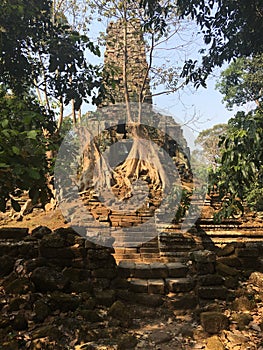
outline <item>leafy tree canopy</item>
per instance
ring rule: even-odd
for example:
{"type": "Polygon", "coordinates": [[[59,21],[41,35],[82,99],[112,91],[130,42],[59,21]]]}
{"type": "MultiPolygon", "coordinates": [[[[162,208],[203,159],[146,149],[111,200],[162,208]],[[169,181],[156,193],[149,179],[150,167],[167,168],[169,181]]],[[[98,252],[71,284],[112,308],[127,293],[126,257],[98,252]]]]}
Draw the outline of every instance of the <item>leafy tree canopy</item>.
{"type": "Polygon", "coordinates": [[[258,107],[262,104],[263,94],[262,81],[263,83],[263,54],[257,55],[252,58],[240,58],[230,64],[228,68],[223,72],[221,73],[221,77],[217,85],[218,90],[224,95],[223,101],[227,103],[226,104],[229,109],[232,109],[234,105],[241,106],[251,101],[255,102],[258,107]]]}
{"type": "MultiPolygon", "coordinates": [[[[99,67],[95,67],[88,63],[85,54],[86,49],[99,56],[99,50],[89,39],[86,35],[82,35],[69,26],[66,18],[63,13],[55,12],[54,4],[48,0],[13,0],[0,2],[0,156],[0,210],[5,210],[7,200],[11,197],[11,203],[16,211],[20,209],[13,196],[17,190],[29,190],[30,197],[35,200],[41,198],[43,202],[49,195],[47,184],[48,175],[52,174],[52,153],[59,144],[57,136],[58,129],[55,124],[55,111],[58,104],[62,112],[65,105],[72,104],[74,110],[79,110],[83,101],[95,101],[97,97],[97,90],[100,86],[99,67]]],[[[62,123],[63,113],[61,113],[60,124],[62,123]]]]}
{"type": "MultiPolygon", "coordinates": [[[[198,61],[190,59],[186,62],[182,74],[185,78],[185,76],[197,86],[201,85],[205,86],[205,82],[207,77],[212,71],[214,67],[221,66],[225,62],[229,62],[233,59],[241,57],[248,57],[260,54],[263,50],[263,41],[262,37],[263,27],[263,4],[261,0],[255,0],[251,1],[243,0],[178,0],[176,3],[178,12],[182,18],[190,16],[200,27],[204,42],[208,46],[201,50],[202,58],[202,65],[198,68],[198,61]]],[[[152,14],[152,20],[155,22],[161,21],[162,25],[166,25],[165,16],[166,18],[166,5],[158,0],[141,0],[140,4],[148,13],[152,14]]]]}
{"type": "Polygon", "coordinates": [[[74,108],[78,110],[82,102],[87,96],[91,96],[94,88],[99,87],[99,82],[96,78],[98,72],[96,68],[88,64],[84,56],[85,49],[88,49],[95,54],[99,54],[98,48],[94,46],[92,42],[85,35],[81,35],[70,27],[63,16],[54,16],[53,11],[52,2],[48,0],[39,1],[35,0],[15,0],[11,2],[2,1],[0,5],[0,83],[2,83],[7,87],[11,88],[13,92],[21,94],[28,90],[29,88],[36,87],[50,96],[57,98],[63,97],[67,105],[73,98],[76,104],[74,108]]]}
{"type": "Polygon", "coordinates": [[[38,103],[30,97],[17,97],[8,93],[2,89],[0,91],[0,108],[1,112],[0,117],[0,210],[5,211],[7,200],[11,198],[11,203],[15,210],[19,211],[21,206],[12,198],[17,190],[29,190],[30,197],[36,201],[41,198],[43,202],[47,199],[50,194],[46,185],[47,181],[47,173],[51,170],[48,166],[46,155],[47,150],[51,150],[53,146],[43,133],[43,129],[50,133],[54,132],[55,128],[55,122],[45,112],[43,108],[39,107],[38,103]]]}
{"type": "Polygon", "coordinates": [[[196,145],[200,145],[202,147],[203,153],[206,158],[213,169],[215,169],[219,158],[220,158],[220,148],[218,144],[219,142],[220,137],[226,133],[227,128],[227,124],[219,124],[215,125],[211,128],[201,131],[196,139],[195,143],[196,145]]]}
{"type": "Polygon", "coordinates": [[[227,130],[226,135],[222,137],[219,145],[222,149],[222,156],[212,179],[212,184],[216,184],[219,195],[223,202],[223,206],[219,216],[224,217],[229,217],[237,208],[242,209],[242,203],[246,202],[249,207],[256,210],[263,210],[263,167],[262,163],[263,155],[263,114],[262,109],[258,108],[246,114],[245,112],[238,112],[234,118],[230,119],[227,130]]]}

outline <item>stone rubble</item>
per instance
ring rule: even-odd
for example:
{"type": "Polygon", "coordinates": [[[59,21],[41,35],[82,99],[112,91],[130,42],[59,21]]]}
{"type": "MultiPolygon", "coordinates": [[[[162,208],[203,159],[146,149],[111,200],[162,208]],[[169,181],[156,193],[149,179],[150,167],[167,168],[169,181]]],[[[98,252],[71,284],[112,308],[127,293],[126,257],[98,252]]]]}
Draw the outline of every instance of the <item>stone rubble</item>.
{"type": "MultiPolygon", "coordinates": [[[[245,247],[230,249],[224,248],[215,253],[209,251],[195,252],[192,262],[188,267],[181,263],[151,263],[148,267],[144,264],[126,262],[117,266],[112,254],[114,250],[96,245],[86,241],[68,228],[53,230],[40,226],[29,235],[19,230],[0,230],[5,238],[0,241],[0,311],[0,350],[34,350],[41,349],[68,350],[99,349],[120,350],[124,349],[183,350],[201,349],[208,350],[257,350],[263,348],[263,294],[262,287],[263,275],[262,271],[249,267],[244,271],[244,264],[237,266],[238,274],[235,278],[235,282],[226,294],[222,286],[232,275],[223,274],[217,270],[217,265],[222,257],[232,257],[229,261],[225,260],[223,264],[232,264],[237,250],[240,259],[249,255],[245,247]],[[204,298],[205,292],[210,293],[210,298],[204,298]],[[193,285],[189,281],[189,276],[194,280],[193,285]],[[131,280],[135,289],[131,290],[131,280]],[[163,283],[168,280],[168,284],[163,283]]],[[[253,251],[249,248],[253,255],[256,250],[253,246],[253,251]]]]}

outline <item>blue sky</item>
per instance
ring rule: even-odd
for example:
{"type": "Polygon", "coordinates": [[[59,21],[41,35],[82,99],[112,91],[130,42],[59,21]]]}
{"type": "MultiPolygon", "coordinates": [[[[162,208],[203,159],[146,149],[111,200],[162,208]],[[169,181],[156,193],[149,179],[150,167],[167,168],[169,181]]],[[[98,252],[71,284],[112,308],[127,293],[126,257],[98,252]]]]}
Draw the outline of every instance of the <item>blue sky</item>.
{"type": "MultiPolygon", "coordinates": [[[[154,97],[154,105],[172,115],[176,119],[186,124],[196,137],[200,131],[211,127],[216,124],[225,123],[235,114],[235,111],[228,111],[222,101],[223,96],[214,88],[220,74],[220,70],[218,68],[207,81],[207,88],[200,87],[198,90],[188,87],[182,91],[173,94],[154,97]]],[[[198,30],[195,23],[188,23],[184,33],[179,36],[174,36],[170,42],[163,44],[159,51],[157,51],[154,61],[155,65],[170,64],[171,66],[182,65],[185,59],[200,57],[198,50],[204,46],[201,35],[197,35],[198,30]],[[180,47],[181,43],[188,40],[194,43],[185,46],[183,49],[171,50],[165,50],[171,47],[180,47]]],[[[99,32],[105,32],[106,26],[105,22],[91,21],[90,34],[90,38],[96,42],[99,32]]],[[[100,59],[90,57],[92,63],[103,63],[103,48],[101,48],[102,56],[100,59]]],[[[225,64],[224,69],[228,66],[225,64]]]]}
{"type": "Polygon", "coordinates": [[[192,128],[195,134],[199,131],[209,128],[216,124],[223,123],[227,123],[228,119],[232,117],[235,112],[227,110],[222,101],[222,96],[215,88],[216,78],[210,78],[206,88],[201,87],[197,90],[191,89],[185,93],[183,91],[179,99],[178,94],[170,95],[163,95],[154,99],[154,104],[162,109],[166,110],[172,114],[176,119],[180,119],[183,123],[186,122],[190,128],[192,128]]]}

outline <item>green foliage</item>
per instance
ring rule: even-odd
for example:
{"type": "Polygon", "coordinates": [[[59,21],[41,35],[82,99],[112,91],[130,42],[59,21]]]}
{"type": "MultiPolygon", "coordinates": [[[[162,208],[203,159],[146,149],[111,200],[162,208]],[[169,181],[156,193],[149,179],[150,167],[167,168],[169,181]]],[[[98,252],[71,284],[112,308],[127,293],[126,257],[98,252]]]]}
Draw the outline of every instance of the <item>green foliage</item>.
{"type": "Polygon", "coordinates": [[[232,109],[234,105],[241,106],[248,102],[253,101],[258,105],[262,102],[263,94],[262,86],[263,76],[263,54],[256,56],[252,58],[241,58],[230,64],[228,68],[223,72],[222,71],[221,77],[217,85],[218,90],[224,95],[223,101],[226,102],[228,108],[232,109]]]}
{"type": "Polygon", "coordinates": [[[100,79],[98,79],[99,67],[95,67],[89,64],[85,57],[85,50],[90,50],[94,55],[99,55],[98,47],[91,42],[88,37],[77,32],[68,25],[66,19],[61,20],[61,16],[54,18],[53,14],[52,1],[22,0],[15,0],[11,2],[2,1],[0,5],[0,82],[17,94],[22,94],[34,86],[40,89],[49,98],[63,98],[66,105],[73,99],[75,103],[75,110],[79,109],[82,102],[90,99],[94,102],[97,95],[93,90],[100,87],[100,79]]]}
{"type": "Polygon", "coordinates": [[[201,67],[197,68],[197,62],[187,61],[184,72],[195,85],[205,85],[205,80],[215,66],[221,66],[225,62],[229,62],[233,59],[241,57],[250,57],[261,53],[263,49],[263,42],[262,38],[263,24],[262,18],[263,8],[263,4],[261,0],[256,0],[252,3],[245,0],[207,0],[203,1],[191,0],[178,0],[178,6],[183,17],[188,16],[195,20],[200,27],[203,35],[203,39],[208,48],[200,51],[203,54],[201,67]]]}
{"type": "Polygon", "coordinates": [[[219,145],[222,149],[222,155],[218,167],[212,177],[212,184],[216,185],[220,198],[224,203],[220,214],[223,218],[233,214],[231,212],[237,208],[241,209],[241,204],[246,202],[249,207],[253,209],[258,209],[262,202],[263,174],[263,167],[262,163],[263,157],[263,110],[259,108],[246,114],[243,112],[238,112],[234,118],[229,120],[226,136],[222,137],[219,145]]]}
{"type": "Polygon", "coordinates": [[[15,210],[20,211],[20,206],[12,197],[12,196],[17,189],[24,190],[29,190],[31,198],[36,200],[40,197],[44,201],[49,195],[46,185],[47,174],[52,171],[45,153],[53,147],[50,141],[43,134],[43,129],[52,134],[55,129],[55,124],[51,115],[45,114],[44,110],[40,108],[36,102],[29,97],[19,97],[8,94],[6,91],[0,90],[0,108],[1,112],[0,117],[0,210],[4,211],[7,200],[11,197],[11,204],[15,210]]]}
{"type": "Polygon", "coordinates": [[[35,201],[39,198],[44,202],[50,193],[47,184],[47,178],[52,172],[53,159],[47,159],[48,155],[53,156],[59,145],[59,139],[54,120],[54,107],[59,105],[62,111],[65,105],[72,104],[74,110],[79,110],[81,105],[85,101],[97,103],[100,97],[100,67],[90,65],[85,56],[87,51],[96,55],[100,54],[99,50],[87,36],[74,30],[68,23],[65,14],[56,10],[52,1],[48,0],[14,0],[0,2],[0,156],[0,210],[5,210],[7,200],[11,198],[11,203],[14,209],[19,210],[19,205],[11,196],[18,190],[29,190],[30,197],[35,201]],[[38,102],[34,99],[37,92],[38,102]]]}
{"type": "Polygon", "coordinates": [[[207,160],[212,167],[214,170],[215,168],[218,160],[220,156],[220,148],[218,144],[219,143],[219,139],[227,130],[227,125],[225,124],[217,124],[212,127],[212,128],[201,131],[195,141],[195,145],[200,146],[201,146],[203,155],[207,160]]]}
{"type": "MultiPolygon", "coordinates": [[[[213,68],[217,66],[221,67],[224,63],[240,57],[248,57],[263,53],[263,42],[262,38],[263,26],[263,5],[262,0],[255,0],[252,2],[245,0],[179,0],[175,3],[178,12],[182,18],[191,18],[196,21],[201,31],[206,48],[201,50],[202,58],[202,64],[198,67],[198,61],[190,59],[186,61],[182,72],[182,76],[193,82],[195,86],[205,86],[207,77],[212,72],[213,68]]],[[[167,23],[167,5],[158,0],[141,0],[140,5],[146,12],[151,14],[152,23],[159,23],[164,29],[167,23]]]]}

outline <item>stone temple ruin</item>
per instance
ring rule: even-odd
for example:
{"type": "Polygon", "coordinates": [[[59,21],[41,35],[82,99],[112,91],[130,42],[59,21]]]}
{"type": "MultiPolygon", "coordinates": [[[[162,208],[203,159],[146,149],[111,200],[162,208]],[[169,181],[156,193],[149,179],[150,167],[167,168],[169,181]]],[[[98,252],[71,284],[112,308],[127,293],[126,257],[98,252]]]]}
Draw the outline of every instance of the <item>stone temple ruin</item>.
{"type": "MultiPolygon", "coordinates": [[[[111,145],[109,163],[115,164],[120,157],[115,147],[116,143],[125,140],[125,153],[131,152],[134,136],[132,127],[128,124],[125,106],[119,107],[117,105],[125,102],[125,91],[123,77],[123,61],[126,56],[126,76],[128,92],[131,104],[131,110],[135,109],[133,122],[136,121],[137,104],[141,96],[147,107],[143,107],[143,112],[141,118],[142,127],[140,133],[163,150],[162,153],[167,152],[177,168],[183,188],[191,189],[192,177],[189,160],[190,153],[180,125],[175,122],[171,116],[163,115],[155,111],[152,105],[152,100],[145,46],[139,20],[134,20],[127,23],[127,46],[126,55],[124,55],[123,32],[123,26],[121,21],[108,24],[105,57],[105,76],[111,77],[110,82],[106,84],[106,97],[101,104],[103,117],[103,123],[97,115],[89,115],[89,125],[95,130],[100,129],[102,134],[95,138],[96,149],[100,148],[100,137],[107,141],[107,146],[111,145]],[[123,117],[116,119],[115,115],[123,117]],[[123,108],[122,114],[118,112],[123,108]]],[[[90,226],[96,232],[101,231],[101,225],[113,228],[114,244],[116,253],[115,257],[119,260],[128,258],[134,253],[134,258],[142,255],[151,259],[161,259],[176,254],[183,249],[189,250],[189,241],[183,245],[182,237],[178,234],[171,237],[171,233],[177,226],[172,224],[168,232],[157,233],[163,228],[147,228],[156,231],[156,235],[151,232],[142,238],[140,225],[155,216],[154,211],[158,206],[160,194],[154,191],[150,192],[150,199],[147,207],[129,214],[118,211],[106,206],[95,197],[90,194],[91,180],[88,176],[92,173],[90,163],[91,155],[87,155],[83,162],[83,169],[80,179],[80,190],[83,194],[83,203],[92,215],[90,226]],[[126,227],[132,227],[128,234],[123,231],[126,227]],[[132,247],[128,254],[124,247],[132,247]],[[168,240],[171,247],[167,248],[168,240]]],[[[82,226],[81,217],[84,211],[80,210],[79,216],[74,214],[74,226],[82,226]]],[[[127,190],[124,185],[118,185],[117,190],[119,197],[124,197],[127,190]]],[[[139,178],[148,169],[138,171],[139,178]]],[[[161,215],[166,215],[165,210],[161,215]]],[[[122,168],[119,175],[122,175],[122,168]]]]}
{"type": "MultiPolygon", "coordinates": [[[[210,215],[200,218],[193,229],[184,234],[180,233],[177,224],[173,223],[154,238],[143,244],[129,246],[125,236],[117,235],[114,248],[97,245],[77,234],[71,227],[61,228],[51,231],[48,227],[40,226],[30,231],[25,228],[0,228],[0,287],[1,293],[0,342],[5,350],[28,349],[58,349],[64,350],[66,345],[73,349],[71,341],[75,341],[77,333],[79,343],[87,343],[88,348],[97,349],[138,349],[130,343],[133,338],[128,335],[130,324],[125,323],[129,317],[126,306],[133,303],[156,308],[169,309],[176,314],[172,326],[177,329],[181,319],[177,315],[183,315],[187,312],[195,317],[195,322],[191,324],[191,332],[181,336],[187,338],[193,337],[193,329],[201,324],[208,337],[217,334],[226,329],[237,326],[247,331],[248,311],[253,310],[253,303],[258,302],[260,296],[262,306],[263,247],[262,243],[263,233],[262,228],[232,219],[220,224],[214,224],[210,215]],[[222,306],[224,303],[235,310],[236,319],[223,312],[222,306]],[[128,336],[124,345],[119,343],[126,331],[128,336]],[[243,282],[248,283],[249,289],[242,290],[243,282]],[[115,330],[118,323],[122,326],[121,331],[115,330]],[[45,347],[45,338],[49,347],[45,347]]],[[[102,224],[107,227],[121,229],[127,226],[140,229],[140,225],[153,217],[150,208],[129,215],[121,214],[104,205],[94,196],[83,195],[83,212],[74,213],[76,222],[81,221],[81,215],[87,210],[94,216],[90,225],[98,232],[102,224]]],[[[185,186],[192,184],[187,162],[187,150],[180,126],[173,124],[171,117],[160,118],[153,111],[151,116],[163,121],[167,127],[173,126],[171,139],[152,134],[153,142],[164,144],[181,172],[181,178],[185,186]]],[[[112,128],[105,124],[100,126],[111,145],[123,139],[131,137],[125,118],[112,128]]],[[[132,34],[134,28],[131,24],[128,37],[136,44],[136,50],[130,48],[128,52],[137,54],[131,58],[136,62],[136,55],[143,66],[142,70],[147,70],[144,47],[139,45],[132,34]]],[[[123,102],[123,90],[120,77],[116,95],[104,101],[105,106],[114,102],[123,102]]],[[[108,41],[105,62],[109,63],[110,56],[117,63],[118,45],[113,47],[108,41]]],[[[233,349],[253,348],[245,341],[244,347],[237,348],[234,335],[226,348],[233,349]]],[[[108,36],[112,32],[116,36],[119,29],[118,23],[109,25],[108,36]]],[[[137,93],[135,81],[129,78],[129,91],[137,93]]],[[[146,89],[149,103],[151,102],[149,80],[146,89]]],[[[81,191],[86,192],[86,188],[84,172],[81,191]]],[[[147,344],[143,349],[157,349],[147,344]]],[[[74,349],[86,348],[85,344],[74,349]]],[[[208,197],[207,208],[211,208],[208,197]]],[[[213,344],[208,350],[216,348],[213,344]]],[[[176,349],[178,344],[169,348],[176,349]]],[[[114,160],[114,151],[110,158],[114,160]]],[[[96,128],[96,117],[93,122],[96,128]]],[[[115,74],[114,79],[119,80],[115,74]]]]}
{"type": "MultiPolygon", "coordinates": [[[[152,103],[152,99],[150,87],[150,81],[148,73],[148,64],[146,58],[146,50],[142,32],[139,20],[135,19],[127,23],[127,48],[126,52],[127,66],[127,81],[129,96],[131,102],[138,102],[142,87],[143,87],[143,102],[148,103],[152,103]]],[[[107,84],[106,89],[107,96],[102,103],[103,107],[114,103],[121,103],[125,102],[124,95],[123,68],[124,54],[124,40],[123,25],[122,21],[110,22],[110,23],[107,29],[106,42],[106,50],[104,56],[104,71],[106,76],[109,77],[112,84],[107,84]]]]}

